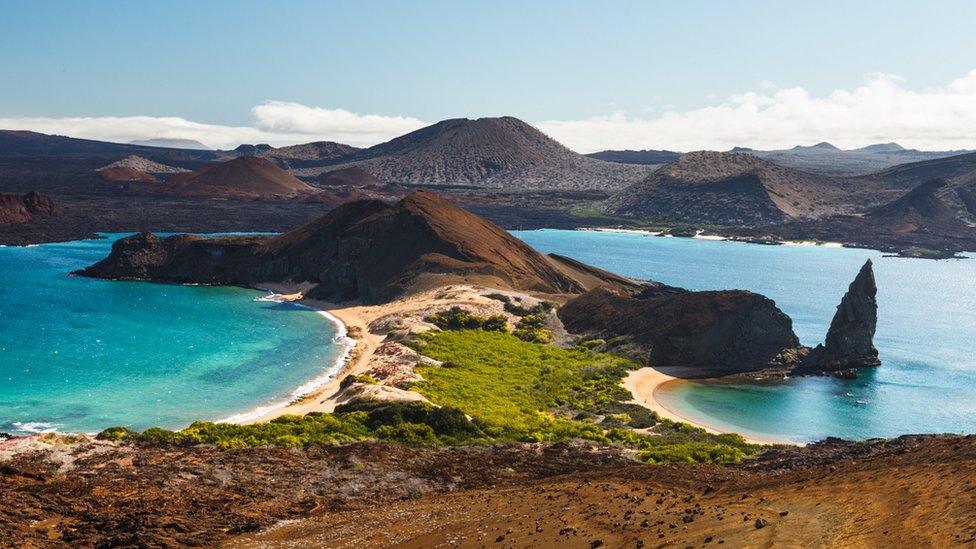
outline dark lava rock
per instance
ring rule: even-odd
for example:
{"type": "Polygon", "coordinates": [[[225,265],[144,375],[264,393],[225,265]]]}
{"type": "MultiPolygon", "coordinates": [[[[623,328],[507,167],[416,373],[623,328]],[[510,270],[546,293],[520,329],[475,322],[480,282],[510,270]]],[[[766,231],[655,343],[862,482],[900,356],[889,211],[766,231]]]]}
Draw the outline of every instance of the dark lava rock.
{"type": "Polygon", "coordinates": [[[758,529],[764,528],[768,523],[765,519],[760,518],[755,520],[755,528],[758,529]]]}
{"type": "Polygon", "coordinates": [[[52,216],[61,214],[62,210],[52,199],[45,195],[36,191],[32,191],[22,195],[14,194],[0,194],[0,223],[26,223],[38,216],[52,216]]]}
{"type": "Polygon", "coordinates": [[[835,373],[839,377],[845,378],[856,377],[856,368],[876,366],[880,363],[877,350],[873,343],[877,320],[877,288],[870,258],[863,266],[841,301],[833,318],[824,343],[813,350],[808,357],[809,364],[803,368],[815,368],[825,372],[835,373]]]}
{"type": "Polygon", "coordinates": [[[741,290],[717,291],[691,291],[652,283],[639,292],[629,293],[618,289],[598,288],[568,302],[557,313],[569,332],[596,336],[609,339],[624,336],[644,351],[650,364],[673,367],[693,368],[705,375],[718,375],[762,370],[801,345],[792,329],[792,320],[777,307],[773,301],[761,295],[741,290]]]}

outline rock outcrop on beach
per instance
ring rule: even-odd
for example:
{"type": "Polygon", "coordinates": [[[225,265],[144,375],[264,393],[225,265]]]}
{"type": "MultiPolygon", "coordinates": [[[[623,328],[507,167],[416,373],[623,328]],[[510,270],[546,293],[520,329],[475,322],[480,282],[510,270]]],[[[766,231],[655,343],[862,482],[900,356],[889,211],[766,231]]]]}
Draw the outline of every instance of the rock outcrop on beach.
{"type": "Polygon", "coordinates": [[[16,194],[0,194],[0,224],[13,223],[27,223],[39,216],[56,216],[62,213],[61,208],[49,197],[36,191],[32,191],[22,195],[16,194]]]}
{"type": "Polygon", "coordinates": [[[773,301],[761,295],[741,290],[717,291],[693,291],[652,283],[635,292],[622,291],[603,287],[592,290],[566,303],[557,313],[569,332],[610,339],[622,337],[642,350],[647,363],[656,367],[676,367],[694,370],[695,375],[722,375],[760,370],[783,363],[801,345],[793,331],[791,319],[777,307],[773,301]]]}
{"type": "Polygon", "coordinates": [[[357,299],[376,301],[391,299],[407,291],[456,282],[473,282],[507,288],[553,293],[579,293],[585,287],[548,259],[499,227],[463,209],[432,192],[417,191],[394,205],[375,200],[364,200],[348,203],[301,227],[277,237],[247,237],[207,238],[185,235],[163,238],[146,233],[117,241],[108,257],[79,273],[87,276],[122,279],[147,279],[197,283],[250,285],[266,282],[311,282],[317,285],[307,295],[334,301],[357,299]]]}
{"type": "Polygon", "coordinates": [[[192,172],[178,175],[167,184],[171,190],[179,194],[209,196],[264,197],[286,197],[304,193],[314,192],[314,188],[306,184],[267,159],[250,156],[244,156],[231,160],[207,165],[192,172]]]}
{"type": "Polygon", "coordinates": [[[833,318],[824,344],[817,346],[806,359],[803,368],[839,374],[845,377],[856,377],[856,368],[876,366],[880,364],[878,352],[873,343],[877,320],[877,288],[870,258],[863,266],[843,297],[833,318]]]}

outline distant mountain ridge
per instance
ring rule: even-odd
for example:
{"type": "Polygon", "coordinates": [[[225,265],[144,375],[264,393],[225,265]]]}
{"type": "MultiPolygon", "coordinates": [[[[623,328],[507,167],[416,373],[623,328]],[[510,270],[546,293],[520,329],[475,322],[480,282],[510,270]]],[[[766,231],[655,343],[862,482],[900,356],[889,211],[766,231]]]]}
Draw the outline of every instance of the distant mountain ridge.
{"type": "Polygon", "coordinates": [[[319,167],[295,170],[302,176],[316,176],[325,171],[355,166],[365,170],[384,182],[437,185],[470,185],[509,190],[538,189],[618,189],[638,180],[649,172],[645,167],[606,162],[577,154],[530,125],[513,117],[461,119],[445,120],[378,145],[357,151],[332,163],[324,163],[319,167]]]}
{"type": "Polygon", "coordinates": [[[732,148],[731,153],[747,153],[783,166],[810,172],[838,175],[866,175],[901,164],[949,157],[973,151],[923,151],[907,149],[896,143],[879,143],[857,149],[843,150],[827,142],[823,142],[812,146],[796,146],[790,149],[776,150],[759,150],[740,147],[732,148]]]}
{"type": "Polygon", "coordinates": [[[152,139],[133,140],[128,143],[134,145],[169,148],[199,150],[212,150],[211,148],[196,140],[191,139],[169,138],[150,138],[152,139]]]}

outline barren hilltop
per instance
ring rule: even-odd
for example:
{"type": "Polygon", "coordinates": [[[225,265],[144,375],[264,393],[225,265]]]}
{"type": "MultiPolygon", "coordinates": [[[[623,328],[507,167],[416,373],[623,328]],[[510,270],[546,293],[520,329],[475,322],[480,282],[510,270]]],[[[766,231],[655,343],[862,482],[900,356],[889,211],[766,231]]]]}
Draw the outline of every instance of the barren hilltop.
{"type": "MultiPolygon", "coordinates": [[[[617,189],[637,180],[648,171],[644,167],[606,162],[586,157],[572,151],[525,122],[513,117],[458,119],[445,120],[378,145],[358,151],[339,160],[333,167],[359,167],[385,182],[438,185],[470,185],[509,190],[530,189],[617,189]]],[[[323,169],[304,169],[297,172],[302,175],[317,175],[323,169]]]]}

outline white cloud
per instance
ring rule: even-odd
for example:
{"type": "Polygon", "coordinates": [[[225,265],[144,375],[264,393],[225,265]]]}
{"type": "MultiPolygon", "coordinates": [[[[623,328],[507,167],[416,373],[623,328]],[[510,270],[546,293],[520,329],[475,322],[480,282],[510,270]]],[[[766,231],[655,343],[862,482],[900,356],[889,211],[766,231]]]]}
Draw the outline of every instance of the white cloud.
{"type": "MultiPolygon", "coordinates": [[[[761,148],[783,148],[827,140],[843,148],[853,148],[879,142],[896,141],[903,145],[923,149],[956,149],[976,147],[976,69],[940,88],[911,90],[901,76],[875,73],[865,75],[863,83],[849,90],[839,89],[819,98],[800,87],[780,88],[768,80],[758,84],[758,91],[746,91],[707,107],[685,111],[645,109],[635,117],[621,111],[583,120],[549,120],[534,125],[580,153],[608,149],[726,150],[734,146],[761,148]]],[[[268,143],[276,146],[320,140],[332,140],[359,146],[373,145],[422,127],[428,123],[413,117],[365,114],[280,101],[269,101],[251,108],[254,124],[247,126],[229,126],[200,123],[176,117],[144,117],[0,118],[0,129],[20,129],[119,142],[151,138],[179,138],[194,139],[214,148],[232,148],[241,143],[268,143]]]]}
{"type": "Polygon", "coordinates": [[[751,91],[736,95],[716,105],[682,112],[670,111],[656,117],[629,117],[622,111],[583,120],[539,122],[536,126],[574,150],[588,152],[611,148],[693,150],[706,149],[725,150],[737,145],[768,149],[828,141],[842,148],[855,148],[878,142],[896,141],[904,146],[932,150],[976,148],[976,69],[942,87],[918,91],[907,88],[904,79],[896,75],[874,73],[866,75],[862,84],[850,90],[836,90],[822,97],[814,97],[801,87],[777,88],[769,81],[761,83],[762,91],[751,91]]]}
{"type": "Polygon", "coordinates": [[[251,108],[251,112],[255,116],[258,129],[273,133],[300,133],[310,135],[319,135],[328,134],[332,140],[353,144],[375,144],[415,130],[428,124],[413,117],[374,115],[361,115],[342,109],[331,109],[307,106],[293,102],[269,101],[251,108]]]}
{"type": "Polygon", "coordinates": [[[277,146],[321,140],[329,140],[360,146],[376,144],[427,125],[418,119],[397,116],[361,115],[346,110],[309,107],[295,103],[270,101],[251,108],[255,119],[255,126],[230,126],[200,123],[177,117],[156,117],[142,116],[120,117],[73,117],[55,118],[33,117],[0,117],[0,128],[22,130],[117,142],[155,138],[194,139],[210,147],[224,149],[233,148],[242,143],[267,143],[277,146]]]}

